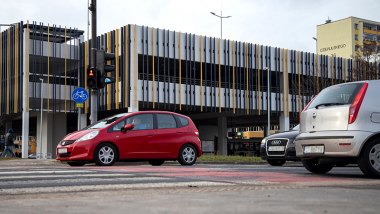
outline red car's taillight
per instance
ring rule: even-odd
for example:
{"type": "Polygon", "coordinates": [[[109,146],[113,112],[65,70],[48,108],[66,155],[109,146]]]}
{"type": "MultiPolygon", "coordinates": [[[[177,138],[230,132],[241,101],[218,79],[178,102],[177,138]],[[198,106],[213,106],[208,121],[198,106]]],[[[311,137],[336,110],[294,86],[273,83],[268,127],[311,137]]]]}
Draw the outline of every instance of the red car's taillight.
{"type": "Polygon", "coordinates": [[[354,123],[356,119],[360,108],[365,95],[366,91],[368,87],[368,83],[366,82],[361,88],[357,95],[356,96],[354,101],[350,107],[349,112],[349,124],[354,123]]]}
{"type": "Polygon", "coordinates": [[[195,129],[194,132],[199,139],[199,133],[197,129],[195,129]]]}

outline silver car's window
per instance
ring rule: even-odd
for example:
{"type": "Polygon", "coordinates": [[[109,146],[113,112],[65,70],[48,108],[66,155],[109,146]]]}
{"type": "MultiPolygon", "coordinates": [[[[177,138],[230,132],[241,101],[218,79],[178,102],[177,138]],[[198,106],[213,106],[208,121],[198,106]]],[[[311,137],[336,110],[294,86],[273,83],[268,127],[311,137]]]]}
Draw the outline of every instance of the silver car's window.
{"type": "Polygon", "coordinates": [[[351,84],[347,84],[332,86],[327,88],[321,91],[319,95],[315,98],[308,108],[309,109],[315,108],[316,106],[323,105],[337,105],[352,104],[357,94],[363,85],[365,83],[349,83],[351,84]]]}
{"type": "Polygon", "coordinates": [[[299,124],[297,125],[290,130],[294,131],[299,131],[299,124]]]}

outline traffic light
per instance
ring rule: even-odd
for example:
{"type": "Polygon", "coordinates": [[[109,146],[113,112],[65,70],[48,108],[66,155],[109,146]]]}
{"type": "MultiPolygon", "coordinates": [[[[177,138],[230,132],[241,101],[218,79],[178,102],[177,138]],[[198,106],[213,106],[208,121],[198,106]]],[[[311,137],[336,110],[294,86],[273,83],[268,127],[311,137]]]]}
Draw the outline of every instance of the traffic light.
{"type": "Polygon", "coordinates": [[[87,83],[88,87],[95,89],[97,88],[97,81],[98,83],[97,79],[98,73],[96,68],[88,68],[87,71],[87,83]]]}
{"type": "Polygon", "coordinates": [[[115,54],[111,53],[105,53],[105,51],[101,50],[97,50],[96,58],[97,58],[96,65],[97,63],[97,87],[98,89],[103,88],[107,85],[105,84],[110,84],[115,82],[115,78],[111,77],[108,77],[107,74],[108,72],[112,72],[115,70],[115,66],[113,65],[109,65],[108,66],[107,61],[116,59],[115,58],[115,54]]]}

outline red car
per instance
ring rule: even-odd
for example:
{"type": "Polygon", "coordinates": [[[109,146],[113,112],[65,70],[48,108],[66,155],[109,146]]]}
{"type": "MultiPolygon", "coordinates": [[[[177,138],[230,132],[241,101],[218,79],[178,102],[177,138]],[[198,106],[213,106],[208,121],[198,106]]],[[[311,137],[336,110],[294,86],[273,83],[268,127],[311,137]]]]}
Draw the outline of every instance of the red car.
{"type": "Polygon", "coordinates": [[[56,148],[57,159],[63,162],[67,162],[70,166],[82,166],[86,163],[90,162],[94,162],[99,166],[111,166],[117,161],[128,161],[147,160],[151,165],[156,166],[162,165],[165,160],[178,160],[181,165],[193,165],[196,161],[197,157],[201,157],[201,144],[198,131],[194,123],[189,117],[175,113],[158,111],[143,111],[145,112],[127,113],[119,114],[106,118],[88,126],[82,130],[71,133],[63,138],[56,148]]]}

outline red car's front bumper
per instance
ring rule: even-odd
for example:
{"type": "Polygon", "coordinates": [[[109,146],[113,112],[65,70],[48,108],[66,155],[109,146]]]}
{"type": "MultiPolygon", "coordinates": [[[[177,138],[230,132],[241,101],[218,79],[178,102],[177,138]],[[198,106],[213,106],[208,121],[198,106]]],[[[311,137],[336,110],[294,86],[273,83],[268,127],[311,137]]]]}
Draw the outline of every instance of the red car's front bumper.
{"type": "Polygon", "coordinates": [[[74,143],[66,146],[63,146],[59,144],[56,149],[56,152],[57,156],[56,160],[65,161],[81,161],[79,160],[86,161],[93,160],[93,156],[94,150],[97,144],[97,142],[96,141],[92,139],[92,140],[83,141],[74,143]],[[67,148],[67,153],[63,153],[59,154],[57,150],[62,148],[67,148]]]}

